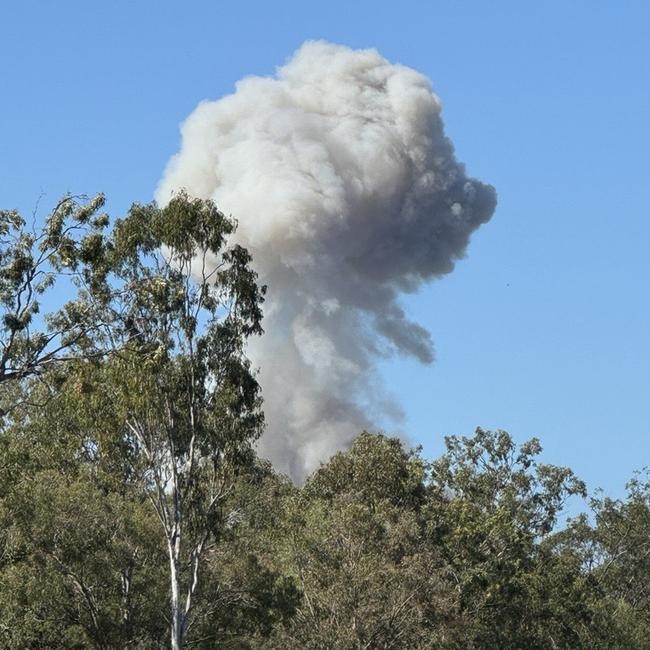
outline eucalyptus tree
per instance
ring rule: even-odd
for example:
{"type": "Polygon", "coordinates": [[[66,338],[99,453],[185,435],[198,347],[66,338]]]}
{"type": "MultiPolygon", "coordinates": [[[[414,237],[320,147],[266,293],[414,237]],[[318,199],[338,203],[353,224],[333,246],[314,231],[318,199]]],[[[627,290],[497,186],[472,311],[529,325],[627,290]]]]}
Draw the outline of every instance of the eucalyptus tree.
{"type": "Polygon", "coordinates": [[[355,441],[350,449],[336,454],[310,477],[302,488],[284,497],[285,514],[278,517],[277,532],[279,540],[277,556],[297,582],[303,596],[295,615],[285,626],[277,626],[264,648],[314,649],[335,648],[344,650],[441,647],[444,631],[442,624],[453,610],[455,595],[447,586],[444,566],[436,549],[427,546],[424,538],[425,530],[419,514],[425,500],[426,465],[417,452],[406,452],[399,440],[364,432],[355,441]]]}
{"type": "Polygon", "coordinates": [[[183,648],[190,632],[204,562],[222,532],[234,523],[238,513],[226,511],[225,504],[240,469],[254,459],[252,445],[263,425],[260,390],[245,354],[246,338],[261,333],[261,309],[265,288],[259,286],[246,249],[227,243],[236,223],[220,212],[212,202],[192,199],[181,193],[162,209],[154,205],[133,205],[126,217],[116,222],[99,264],[107,272],[100,278],[96,275],[80,287],[79,299],[68,304],[57,320],[63,327],[88,317],[109,326],[95,329],[90,340],[91,348],[111,351],[100,372],[92,375],[93,388],[109,398],[122,419],[120,444],[130,480],[139,480],[158,519],[167,554],[170,602],[169,618],[172,649],[183,648]]]}
{"type": "Polygon", "coordinates": [[[591,646],[595,648],[622,648],[634,650],[648,647],[650,627],[650,476],[647,469],[636,473],[627,485],[627,495],[623,498],[611,498],[598,491],[590,500],[591,516],[583,513],[571,521],[567,527],[555,536],[554,545],[566,555],[571,554],[580,562],[589,580],[598,589],[599,597],[593,600],[597,615],[606,631],[591,646]]]}
{"type": "Polygon", "coordinates": [[[541,463],[537,458],[541,448],[536,439],[518,446],[506,432],[478,430],[473,437],[448,437],[444,454],[429,463],[416,451],[405,450],[399,440],[363,432],[349,450],[337,454],[313,474],[301,488],[283,498],[285,514],[277,517],[278,560],[296,581],[304,596],[288,625],[278,626],[264,648],[381,648],[456,649],[467,648],[591,648],[607,637],[598,606],[600,594],[572,543],[565,548],[555,541],[553,529],[567,497],[584,494],[584,486],[569,469],[541,463]]]}
{"type": "Polygon", "coordinates": [[[446,452],[431,464],[424,512],[428,539],[441,553],[458,597],[458,615],[460,622],[447,646],[463,648],[555,648],[592,647],[581,643],[595,620],[589,605],[590,591],[585,583],[581,565],[569,556],[551,552],[548,543],[567,499],[586,495],[585,485],[570,469],[540,462],[541,445],[536,438],[518,445],[506,431],[489,431],[478,428],[472,437],[446,437],[446,452]]]}
{"type": "Polygon", "coordinates": [[[73,360],[80,388],[78,397],[89,417],[85,450],[92,455],[108,447],[119,450],[122,480],[139,483],[159,521],[167,554],[170,601],[169,619],[172,648],[182,648],[189,633],[204,559],[222,531],[233,524],[237,513],[225,513],[224,505],[240,468],[253,460],[252,442],[259,435],[263,422],[259,387],[245,355],[246,338],[261,333],[262,304],[265,288],[258,285],[248,252],[240,246],[227,244],[237,224],[210,203],[180,193],[165,207],[134,204],[125,218],[117,221],[109,232],[109,218],[101,212],[103,196],[86,202],[67,196],[56,206],[41,229],[30,228],[16,211],[0,212],[0,384],[4,384],[0,406],[5,411],[19,403],[21,396],[41,394],[21,379],[58,375],[46,372],[59,360],[73,360]],[[71,299],[43,319],[38,316],[42,296],[59,281],[71,299]],[[108,431],[96,426],[109,402],[120,424],[108,431]]]}
{"type": "MultiPolygon", "coordinates": [[[[0,435],[0,605],[0,646],[10,648],[43,647],[111,649],[115,648],[161,648],[169,645],[169,550],[141,471],[134,471],[136,460],[124,432],[125,410],[112,383],[121,381],[113,364],[81,361],[58,366],[50,382],[57,385],[57,396],[36,409],[23,405],[12,412],[0,435]]],[[[278,496],[288,487],[267,467],[238,463],[237,477],[233,471],[204,555],[199,586],[193,597],[188,644],[196,648],[265,646],[268,635],[291,616],[299,597],[292,580],[267,564],[275,549],[261,545],[262,527],[276,521],[278,496]]],[[[46,388],[38,381],[32,389],[42,392],[46,388]]]]}

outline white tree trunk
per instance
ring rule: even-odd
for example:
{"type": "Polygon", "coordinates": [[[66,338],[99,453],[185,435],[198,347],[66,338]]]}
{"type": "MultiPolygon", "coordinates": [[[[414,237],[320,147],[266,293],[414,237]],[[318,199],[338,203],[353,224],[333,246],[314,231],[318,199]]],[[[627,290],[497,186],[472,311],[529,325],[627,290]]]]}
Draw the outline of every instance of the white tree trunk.
{"type": "Polygon", "coordinates": [[[172,650],[182,650],[184,643],[184,622],[185,616],[181,606],[179,566],[179,559],[177,553],[179,546],[176,541],[169,540],[168,545],[170,568],[171,611],[171,646],[172,650]]]}

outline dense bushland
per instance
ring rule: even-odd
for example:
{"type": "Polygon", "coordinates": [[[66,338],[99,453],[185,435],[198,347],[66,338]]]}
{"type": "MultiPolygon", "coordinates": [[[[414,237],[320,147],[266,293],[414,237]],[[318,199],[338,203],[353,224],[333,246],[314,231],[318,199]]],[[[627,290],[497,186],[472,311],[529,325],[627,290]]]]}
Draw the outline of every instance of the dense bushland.
{"type": "Polygon", "coordinates": [[[444,454],[432,460],[385,435],[361,432],[350,449],[331,458],[298,487],[255,456],[254,443],[264,426],[260,390],[245,354],[246,339],[260,333],[264,287],[259,286],[246,250],[227,242],[236,225],[211,203],[180,195],[165,208],[134,205],[126,217],[111,225],[98,199],[62,199],[40,231],[29,230],[16,212],[0,212],[0,410],[0,646],[10,648],[201,648],[338,649],[647,648],[650,625],[650,484],[641,474],[630,481],[627,499],[588,498],[585,485],[568,469],[542,463],[537,439],[518,446],[506,432],[477,430],[471,437],[448,437],[444,454]],[[567,498],[587,498],[587,513],[559,525],[567,498]],[[41,316],[53,290],[70,293],[68,302],[41,316]]]}

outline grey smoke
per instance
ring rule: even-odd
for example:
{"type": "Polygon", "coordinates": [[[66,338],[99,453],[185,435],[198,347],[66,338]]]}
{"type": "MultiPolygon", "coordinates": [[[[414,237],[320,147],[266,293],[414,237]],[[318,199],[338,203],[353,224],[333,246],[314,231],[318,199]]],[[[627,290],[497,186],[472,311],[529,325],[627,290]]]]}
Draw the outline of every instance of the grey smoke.
{"type": "Polygon", "coordinates": [[[374,50],[356,50],[323,42],[306,42],[273,78],[249,77],[238,82],[234,93],[218,100],[202,102],[182,125],[182,147],[169,163],[155,198],[163,205],[179,187],[196,196],[214,199],[221,209],[239,219],[238,240],[252,251],[255,266],[270,289],[265,311],[265,335],[251,345],[252,360],[260,368],[267,424],[259,451],[298,480],[335,451],[346,446],[361,429],[371,427],[380,413],[395,415],[400,409],[385,396],[375,370],[377,359],[395,353],[412,356],[427,364],[433,360],[432,338],[424,328],[408,319],[399,303],[400,295],[417,291],[423,283],[452,271],[456,261],[463,256],[472,232],[491,218],[497,201],[494,188],[466,176],[464,166],[455,159],[452,144],[444,135],[440,103],[426,78],[414,70],[387,62],[374,50]]]}

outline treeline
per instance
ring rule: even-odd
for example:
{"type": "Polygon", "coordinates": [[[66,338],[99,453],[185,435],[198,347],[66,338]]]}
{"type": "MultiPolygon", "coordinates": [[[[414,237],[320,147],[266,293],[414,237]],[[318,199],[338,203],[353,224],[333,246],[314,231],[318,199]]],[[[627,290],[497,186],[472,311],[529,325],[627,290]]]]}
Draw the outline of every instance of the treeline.
{"type": "Polygon", "coordinates": [[[254,444],[263,427],[261,395],[245,352],[246,339],[260,333],[264,295],[245,249],[227,244],[236,224],[209,203],[179,195],[165,208],[134,205],[126,217],[113,223],[101,212],[103,200],[63,199],[38,230],[29,227],[17,212],[0,212],[0,306],[2,310],[0,373],[0,648],[92,648],[445,649],[650,648],[650,484],[640,476],[630,482],[627,499],[590,498],[590,512],[558,527],[567,498],[587,495],[585,486],[569,469],[541,463],[538,440],[517,446],[506,432],[477,430],[473,436],[447,438],[445,453],[433,461],[383,435],[362,432],[348,451],[337,454],[298,487],[255,456],[254,444]],[[52,293],[71,299],[54,309],[52,293]]]}

